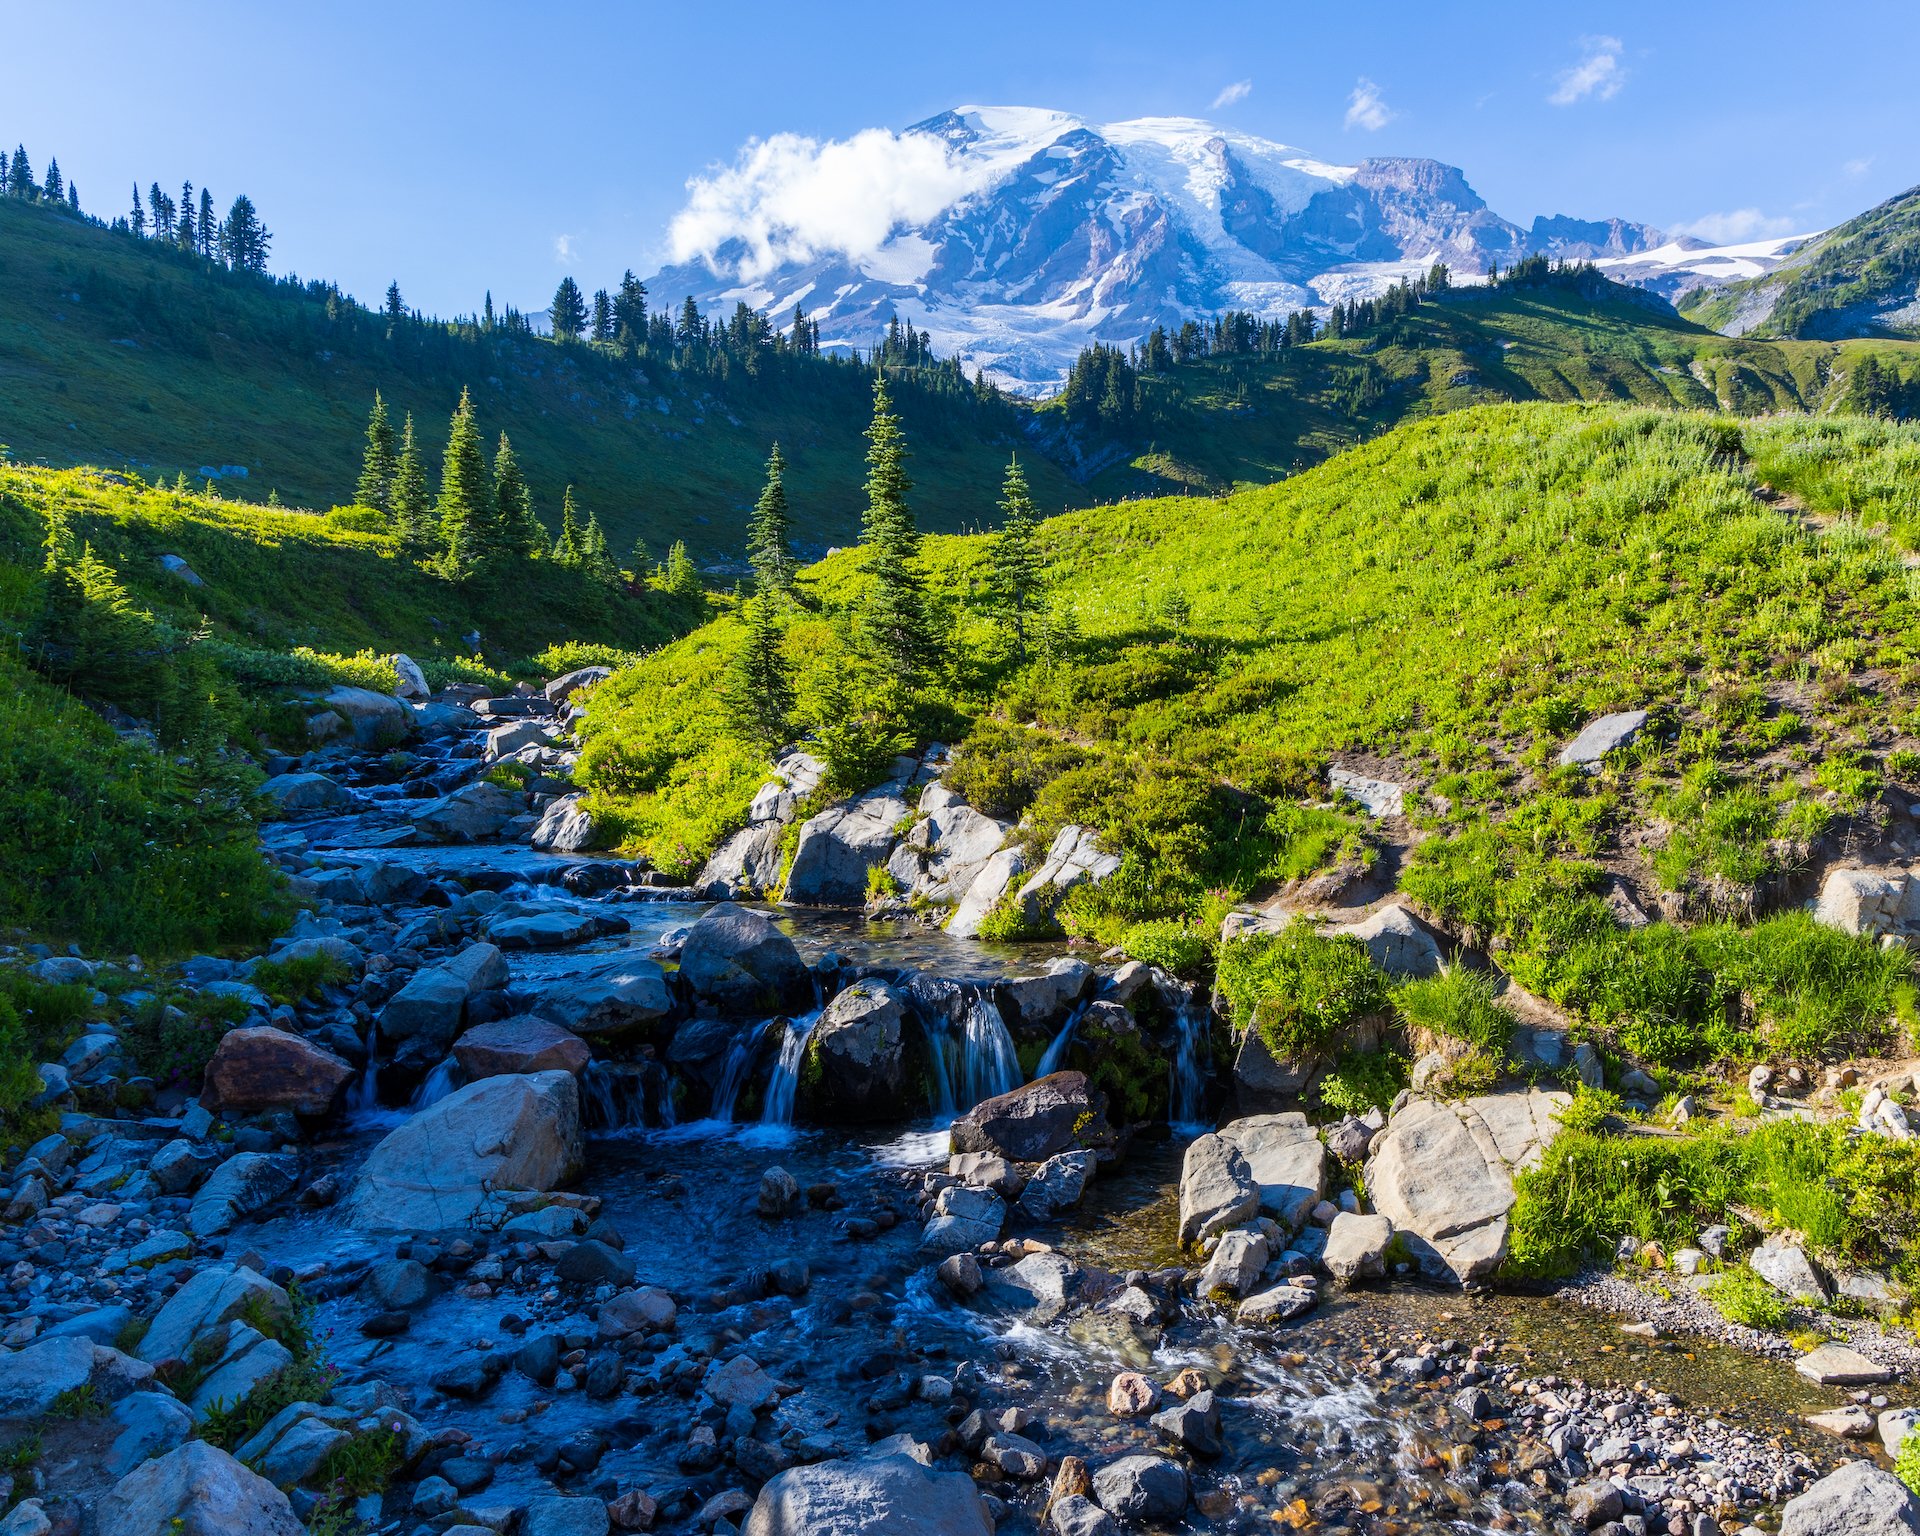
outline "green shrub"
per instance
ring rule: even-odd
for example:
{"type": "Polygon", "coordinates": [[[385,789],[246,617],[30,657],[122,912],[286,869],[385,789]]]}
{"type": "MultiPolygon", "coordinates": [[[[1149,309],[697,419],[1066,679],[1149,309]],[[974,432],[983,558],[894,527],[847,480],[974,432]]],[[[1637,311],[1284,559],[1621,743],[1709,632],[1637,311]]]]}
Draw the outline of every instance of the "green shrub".
{"type": "Polygon", "coordinates": [[[1198,981],[1212,968],[1216,946],[1215,941],[1178,920],[1162,920],[1134,924],[1124,931],[1118,943],[1129,957],[1189,981],[1198,981]]]}
{"type": "Polygon", "coordinates": [[[1790,1320],[1792,1308],[1785,1298],[1749,1267],[1742,1265],[1714,1277],[1701,1293],[1726,1320],[1741,1326],[1764,1331],[1777,1331],[1790,1320]]]}
{"type": "Polygon", "coordinates": [[[616,671],[639,660],[641,653],[606,644],[576,640],[569,640],[552,644],[526,659],[523,670],[538,677],[554,678],[588,666],[606,666],[616,671]]]}
{"type": "Polygon", "coordinates": [[[1017,820],[1031,807],[1042,789],[1060,774],[1085,762],[1088,755],[1085,749],[1041,729],[1016,724],[991,716],[981,719],[955,752],[944,782],[968,804],[984,814],[1007,820],[1017,820]]]}
{"type": "Polygon", "coordinates": [[[264,958],[255,963],[249,978],[254,986],[278,1003],[291,1003],[315,996],[326,987],[340,985],[351,979],[352,972],[347,962],[330,952],[319,951],[281,959],[264,958]]]}
{"type": "Polygon", "coordinates": [[[1349,935],[1323,936],[1308,919],[1297,918],[1278,934],[1256,934],[1230,941],[1221,948],[1216,986],[1227,1002],[1237,1030],[1255,1029],[1276,1059],[1295,1059],[1320,1052],[1340,1029],[1382,1009],[1388,996],[1384,975],[1374,966],[1364,945],[1349,935]]]}
{"type": "Polygon", "coordinates": [[[1494,978],[1490,973],[1456,966],[1437,975],[1407,981],[1393,988],[1392,1001],[1395,1009],[1408,1026],[1459,1041],[1503,1059],[1515,1025],[1515,1017],[1497,1003],[1494,978]]]}
{"type": "Polygon", "coordinates": [[[359,505],[333,507],[324,515],[324,523],[329,529],[341,532],[380,536],[387,536],[393,534],[393,523],[391,517],[379,508],[359,505]]]}
{"type": "Polygon", "coordinates": [[[1318,1104],[1326,1113],[1343,1116],[1364,1114],[1369,1109],[1387,1109],[1407,1084],[1410,1064],[1403,1054],[1391,1051],[1372,1052],[1342,1052],[1330,1070],[1321,1077],[1314,1090],[1318,1104]]]}
{"type": "Polygon", "coordinates": [[[176,995],[156,995],[145,1000],[133,1013],[122,1036],[129,1062],[142,1074],[164,1084],[178,1082],[197,1089],[223,1035],[246,1020],[249,1010],[243,998],[208,992],[176,995]]]}
{"type": "Polygon", "coordinates": [[[1573,1094],[1566,1105],[1554,1116],[1564,1131],[1603,1136],[1619,1126],[1623,1103],[1619,1095],[1604,1089],[1594,1089],[1582,1085],[1573,1094]]]}
{"type": "Polygon", "coordinates": [[[1895,1474],[1906,1487],[1917,1496],[1920,1496],[1920,1427],[1910,1431],[1901,1443],[1895,1463],[1895,1474]]]}

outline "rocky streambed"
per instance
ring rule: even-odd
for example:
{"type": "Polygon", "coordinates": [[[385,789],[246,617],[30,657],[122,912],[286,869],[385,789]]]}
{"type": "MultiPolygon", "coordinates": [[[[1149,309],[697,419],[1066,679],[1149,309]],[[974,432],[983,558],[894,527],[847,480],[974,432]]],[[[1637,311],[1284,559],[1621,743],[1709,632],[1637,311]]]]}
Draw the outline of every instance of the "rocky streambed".
{"type": "MultiPolygon", "coordinates": [[[[1905,1494],[1806,1413],[1850,1408],[1872,1437],[1900,1404],[1707,1343],[1649,1337],[1588,1306],[1435,1286],[1482,1277],[1504,1231],[1498,1183],[1552,1128],[1546,1094],[1409,1104],[1384,1125],[1228,1109],[1194,998],[1170,977],[1049,949],[999,950],[899,923],[696,901],[632,868],[516,840],[562,820],[536,785],[565,749],[539,730],[504,748],[503,723],[551,718],[442,699],[413,758],[335,754],[321,785],[280,793],[313,809],[267,835],[319,904],[272,959],[327,958],[310,995],[275,1003],[256,968],[208,958],[109,1000],[45,1085],[61,1126],[11,1167],[0,1249],[0,1409],[20,1454],[2,1532],[483,1531],[558,1536],[619,1530],[797,1532],[1200,1531],[1713,1533],[1772,1527],[1797,1495],[1790,1532],[1914,1530],[1905,1494]],[[130,1035],[203,996],[237,998],[248,1013],[198,1083],[144,1079],[127,1064],[130,1035]],[[534,775],[519,793],[480,777],[505,752],[534,775]],[[1114,1099],[1147,1077],[1135,1116],[1114,1099]]],[[[49,980],[104,981],[83,958],[19,955],[49,980]]]]}

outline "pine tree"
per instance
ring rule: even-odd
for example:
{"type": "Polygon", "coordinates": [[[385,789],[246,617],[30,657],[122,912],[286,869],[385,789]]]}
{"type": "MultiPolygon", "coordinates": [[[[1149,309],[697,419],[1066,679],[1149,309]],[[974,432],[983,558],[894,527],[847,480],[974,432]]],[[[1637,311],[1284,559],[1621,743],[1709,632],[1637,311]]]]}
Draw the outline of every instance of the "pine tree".
{"type": "Polygon", "coordinates": [[[388,415],[381,394],[377,390],[366,428],[362,471],[357,485],[355,498],[358,504],[391,513],[393,509],[392,494],[396,468],[394,439],[388,415]]]}
{"type": "Polygon", "coordinates": [[[651,555],[644,538],[636,538],[630,552],[630,567],[635,583],[643,583],[647,579],[651,566],[651,555]]]}
{"type": "Polygon", "coordinates": [[[770,751],[786,741],[795,698],[782,652],[783,634],[780,621],[780,604],[774,595],[763,592],[748,600],[743,616],[747,629],[746,642],[730,667],[724,699],[736,734],[770,751]]]}
{"type": "Polygon", "coordinates": [[[611,584],[618,581],[618,572],[612,559],[609,545],[596,514],[590,512],[580,540],[581,568],[595,580],[611,584]]]}
{"type": "Polygon", "coordinates": [[[156,181],[150,185],[149,197],[154,239],[162,241],[171,240],[173,235],[173,213],[171,199],[164,194],[156,181]]]}
{"type": "Polygon", "coordinates": [[[596,290],[592,303],[591,336],[595,342],[609,342],[613,340],[615,332],[612,301],[607,289],[596,290]]]}
{"type": "Polygon", "coordinates": [[[570,275],[562,278],[556,289],[549,311],[549,316],[552,333],[557,340],[570,341],[578,339],[587,323],[587,309],[579,287],[570,275]]]}
{"type": "Polygon", "coordinates": [[[67,184],[67,200],[70,211],[77,214],[81,211],[79,195],[76,182],[69,180],[67,184]]]}
{"type": "Polygon", "coordinates": [[[391,281],[385,297],[384,311],[389,324],[397,322],[404,318],[405,311],[401,292],[396,281],[391,281]]]}
{"type": "Polygon", "coordinates": [[[133,187],[130,227],[136,237],[143,236],[146,228],[146,216],[143,209],[138,186],[136,182],[133,187]]]}
{"type": "Polygon", "coordinates": [[[37,191],[28,157],[23,145],[17,145],[12,155],[8,171],[7,190],[14,196],[27,199],[34,197],[37,191]]]}
{"type": "Polygon", "coordinates": [[[790,545],[790,522],[783,482],[784,462],[779,447],[775,442],[768,461],[766,482],[751,516],[748,529],[748,553],[759,593],[783,597],[790,594],[794,585],[795,564],[790,545]]]}
{"type": "Polygon", "coordinates": [[[428,550],[434,541],[424,468],[416,440],[412,418],[409,412],[404,419],[400,445],[390,489],[390,504],[403,554],[416,559],[428,550]]]}
{"type": "MultiPolygon", "coordinates": [[[[210,191],[202,187],[199,200],[200,253],[203,258],[212,261],[220,258],[220,232],[210,191]]],[[[261,250],[262,261],[264,266],[265,247],[263,243],[261,250]]]]}
{"type": "MultiPolygon", "coordinates": [[[[243,193],[235,198],[227,218],[219,232],[219,251],[231,268],[252,272],[265,272],[271,235],[259,219],[250,198],[243,193]]],[[[211,205],[203,191],[202,240],[204,246],[207,238],[204,222],[211,205]]]]}
{"type": "Polygon", "coordinates": [[[629,268],[623,275],[619,290],[613,301],[617,337],[623,346],[635,347],[645,342],[648,335],[647,290],[629,268]]]}
{"type": "Polygon", "coordinates": [[[54,202],[64,201],[65,195],[64,185],[56,158],[50,158],[44,185],[44,195],[47,200],[54,202]]]}
{"type": "Polygon", "coordinates": [[[577,569],[582,564],[584,531],[579,521],[572,486],[568,484],[563,493],[560,532],[553,547],[552,558],[559,564],[570,569],[577,569]]]}
{"type": "Polygon", "coordinates": [[[991,547],[991,562],[997,601],[1013,632],[1016,658],[1025,661],[1031,619],[1043,607],[1045,579],[1042,560],[1037,545],[1038,518],[1025,478],[1016,458],[1010,461],[1003,484],[1000,507],[1004,519],[991,547]]]}
{"type": "Polygon", "coordinates": [[[697,570],[692,561],[684,541],[676,540],[670,548],[663,572],[662,583],[664,590],[675,597],[690,598],[699,596],[704,590],[697,570]]]}
{"type": "Polygon", "coordinates": [[[546,533],[534,510],[530,490],[513,454],[507,434],[501,432],[493,466],[493,473],[499,525],[510,549],[529,560],[546,554],[546,533]]]}
{"type": "Polygon", "coordinates": [[[190,253],[195,252],[198,248],[194,207],[191,182],[183,183],[178,217],[174,232],[179,247],[190,253]]]}
{"type": "Polygon", "coordinates": [[[485,293],[482,322],[482,329],[490,331],[495,327],[495,314],[489,288],[485,293]]]}
{"type": "Polygon", "coordinates": [[[443,457],[441,487],[435,510],[440,532],[443,571],[452,579],[465,580],[484,571],[499,553],[497,509],[493,500],[481,438],[469,392],[465,388],[451,420],[448,441],[443,457]]]}
{"type": "Polygon", "coordinates": [[[867,600],[864,617],[869,638],[895,676],[909,686],[918,682],[931,658],[924,594],[916,565],[920,539],[906,497],[912,486],[904,468],[905,446],[898,419],[892,412],[883,374],[875,378],[873,419],[868,430],[868,505],[863,516],[862,538],[868,569],[874,578],[867,600]]]}

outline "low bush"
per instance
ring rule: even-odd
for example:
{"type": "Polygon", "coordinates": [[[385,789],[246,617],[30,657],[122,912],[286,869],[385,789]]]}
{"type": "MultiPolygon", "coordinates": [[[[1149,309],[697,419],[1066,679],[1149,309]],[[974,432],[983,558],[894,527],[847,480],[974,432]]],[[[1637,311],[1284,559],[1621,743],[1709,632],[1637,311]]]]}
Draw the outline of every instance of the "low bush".
{"type": "Polygon", "coordinates": [[[1702,1292],[1709,1304],[1727,1320],[1741,1326],[1764,1331],[1778,1331],[1790,1320],[1792,1309],[1789,1301],[1749,1267],[1742,1265],[1715,1276],[1702,1292]]]}
{"type": "Polygon", "coordinates": [[[1118,942],[1129,957],[1189,981],[1199,981],[1213,967],[1216,941],[1178,920],[1159,920],[1133,924],[1124,931],[1118,942]]]}
{"type": "Polygon", "coordinates": [[[1311,921],[1298,917],[1281,932],[1233,939],[1221,948],[1216,985],[1228,1004],[1237,1031],[1256,1028],[1275,1059],[1295,1059],[1320,1052],[1342,1028],[1384,1008],[1388,995],[1385,978],[1372,962],[1365,945],[1348,935],[1322,935],[1311,921]]]}
{"type": "Polygon", "coordinates": [[[340,985],[351,979],[352,971],[346,962],[334,954],[319,951],[280,959],[264,958],[255,964],[250,976],[252,984],[274,1001],[280,1003],[291,1003],[315,996],[326,987],[340,985]]]}
{"type": "Polygon", "coordinates": [[[1315,1097],[1322,1110],[1331,1115],[1361,1115],[1372,1109],[1387,1110],[1408,1082],[1410,1064],[1404,1055],[1391,1051],[1343,1052],[1315,1086],[1315,1097]]]}
{"type": "Polygon", "coordinates": [[[140,1074],[162,1084],[179,1083],[191,1090],[197,1089],[222,1037],[248,1017],[249,1007],[240,997],[208,992],[151,996],[134,1010],[123,1033],[123,1044],[130,1062],[140,1074]]]}

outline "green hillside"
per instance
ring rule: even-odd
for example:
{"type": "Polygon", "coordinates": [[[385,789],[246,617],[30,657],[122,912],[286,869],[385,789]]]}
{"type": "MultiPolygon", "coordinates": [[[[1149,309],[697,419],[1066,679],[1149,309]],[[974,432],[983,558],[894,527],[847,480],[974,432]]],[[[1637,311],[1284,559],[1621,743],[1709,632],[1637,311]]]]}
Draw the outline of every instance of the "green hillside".
{"type": "MultiPolygon", "coordinates": [[[[1741,964],[1754,1025],[1793,1033],[1801,1046],[1886,1027],[1886,992],[1814,983],[1805,967],[1839,963],[1795,916],[1750,929],[1624,929],[1602,895],[1616,877],[1648,912],[1749,919],[1790,902],[1814,849],[1871,846],[1884,822],[1880,786],[1920,799],[1916,587],[1891,540],[1852,520],[1821,527],[1767,500],[1740,423],[1697,413],[1537,405],[1474,409],[1403,427],[1279,485],[1226,498],[1140,501],[1059,516],[1042,525],[1053,604],[1036,655],[1020,664],[990,601],[990,540],[929,540],[923,564],[946,642],[944,664],[915,687],[900,687],[862,629],[871,575],[852,552],[809,570],[784,640],[799,728],[857,779],[861,721],[882,747],[890,729],[963,743],[952,781],[972,803],[1017,817],[1036,848],[1065,822],[1092,823],[1127,861],[1115,883],[1065,915],[1070,925],[1112,943],[1138,923],[1175,923],[1206,944],[1224,900],[1259,896],[1311,869],[1382,859],[1437,919],[1499,946],[1513,973],[1655,1056],[1685,1054],[1741,964]],[[1326,770],[1337,763],[1405,784],[1415,797],[1412,842],[1390,847],[1360,818],[1327,808],[1326,770]],[[1635,706],[1655,711],[1655,730],[1598,776],[1554,767],[1555,753],[1586,719],[1635,706]]],[[[590,705],[585,769],[611,822],[663,866],[686,871],[743,815],[766,758],[734,731],[724,684],[745,630],[731,614],[616,675],[590,705]]],[[[1801,418],[1756,427],[1764,462],[1791,460],[1796,444],[1821,442],[1828,461],[1913,452],[1920,433],[1842,435],[1801,418]]]]}
{"type": "MultiPolygon", "coordinates": [[[[352,499],[368,407],[377,388],[395,413],[412,412],[435,466],[460,389],[470,387],[486,434],[508,431],[549,526],[569,482],[622,554],[643,537],[657,558],[671,539],[684,537],[699,562],[735,560],[770,443],[778,439],[786,456],[797,538],[819,551],[856,537],[870,373],[826,358],[765,354],[750,371],[711,357],[704,366],[516,333],[403,319],[391,326],[328,286],[225,271],[196,257],[9,197],[0,200],[0,437],[19,461],[129,468],[148,480],[238,465],[248,474],[220,482],[228,495],[323,509],[352,499]]],[[[933,370],[905,369],[894,392],[917,444],[913,470],[925,525],[946,531],[984,524],[992,512],[978,487],[992,485],[1021,436],[1024,408],[976,393],[933,370]]],[[[1055,508],[1090,500],[1062,471],[1041,462],[1032,467],[1041,504],[1055,508]]]]}
{"type": "MultiPolygon", "coordinates": [[[[1080,422],[1077,433],[1083,455],[1106,464],[1089,482],[1106,499],[1269,483],[1405,420],[1488,403],[1589,401],[1752,414],[1829,410],[1843,397],[1854,359],[1870,352],[1897,367],[1920,371],[1920,347],[1726,338],[1638,291],[1588,277],[1579,281],[1455,288],[1361,336],[1319,341],[1266,354],[1214,355],[1139,376],[1140,405],[1134,419],[1115,430],[1104,422],[1080,422]]],[[[1062,400],[1039,412],[1063,436],[1068,409],[1062,400]]]]}
{"type": "Polygon", "coordinates": [[[1815,338],[1920,336],[1920,188],[1913,188],[1840,225],[1801,249],[1774,271],[1763,276],[1695,292],[1682,305],[1691,318],[1731,334],[1815,338]]]}

